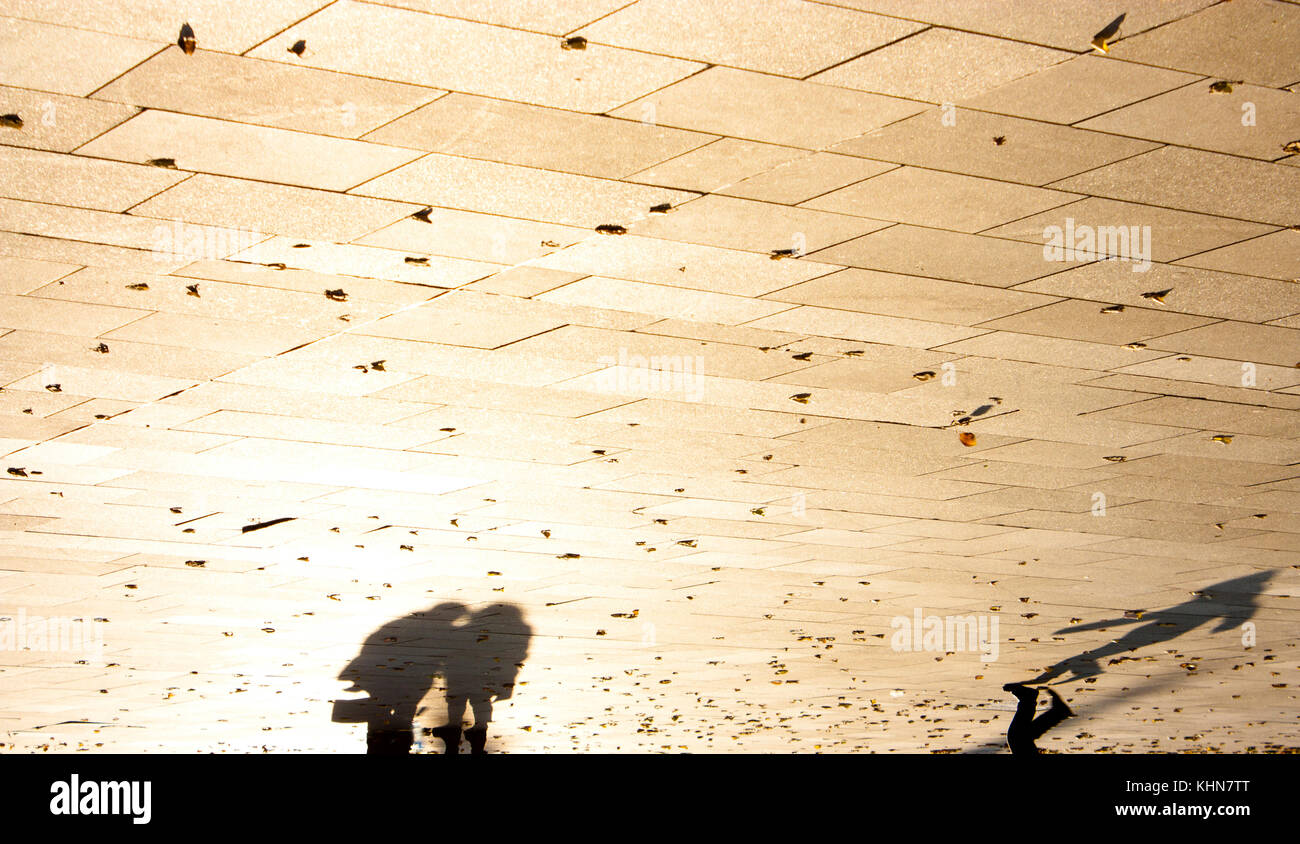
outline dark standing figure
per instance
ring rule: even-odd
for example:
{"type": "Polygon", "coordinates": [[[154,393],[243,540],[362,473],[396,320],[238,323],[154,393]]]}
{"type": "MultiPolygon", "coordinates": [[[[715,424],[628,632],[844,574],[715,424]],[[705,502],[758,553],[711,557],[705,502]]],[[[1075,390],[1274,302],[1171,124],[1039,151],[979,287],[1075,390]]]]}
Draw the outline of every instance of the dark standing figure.
{"type": "Polygon", "coordinates": [[[1039,690],[1017,683],[1006,684],[1003,688],[1017,697],[1018,703],[1016,712],[1008,728],[1007,738],[1008,747],[1013,755],[1037,755],[1040,753],[1035,741],[1047,731],[1074,714],[1055,691],[1050,688],[1046,689],[1052,699],[1051,707],[1039,717],[1035,718],[1037,698],[1039,690]]]}
{"type": "Polygon", "coordinates": [[[367,691],[368,699],[336,701],[333,718],[336,722],[367,722],[367,753],[378,755],[403,755],[411,752],[413,725],[420,701],[433,686],[436,676],[443,679],[447,698],[448,724],[430,732],[445,740],[447,754],[458,754],[463,716],[468,703],[476,716],[473,728],[466,733],[473,753],[485,753],[487,725],[490,721],[493,697],[500,701],[511,696],[516,676],[526,655],[531,631],[517,606],[497,603],[475,613],[461,603],[450,602],[388,622],[369,636],[355,659],[341,673],[339,678],[352,681],[351,691],[367,691]]]}
{"type": "Polygon", "coordinates": [[[457,753],[467,705],[472,711],[475,723],[464,734],[474,754],[484,754],[488,724],[491,720],[493,700],[502,701],[512,697],[515,678],[526,656],[531,632],[518,607],[508,604],[494,604],[469,616],[464,630],[468,635],[464,652],[448,662],[444,671],[447,723],[431,732],[445,742],[447,754],[457,753]]]}

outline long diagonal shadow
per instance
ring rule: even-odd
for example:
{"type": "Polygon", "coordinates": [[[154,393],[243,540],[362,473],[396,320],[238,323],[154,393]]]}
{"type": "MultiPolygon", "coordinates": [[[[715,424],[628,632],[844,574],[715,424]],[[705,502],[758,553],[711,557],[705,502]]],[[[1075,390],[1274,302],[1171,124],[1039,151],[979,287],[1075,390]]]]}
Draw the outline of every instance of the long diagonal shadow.
{"type": "MultiPolygon", "coordinates": [[[[1102,646],[1062,660],[1045,670],[1036,678],[1024,681],[1025,685],[1047,684],[1056,679],[1053,685],[1103,674],[1101,660],[1113,657],[1108,664],[1116,664],[1120,655],[1175,639],[1217,618],[1220,622],[1211,632],[1217,633],[1232,629],[1254,616],[1258,608],[1257,601],[1262,591],[1275,574],[1269,570],[1217,583],[1204,588],[1190,600],[1173,607],[1144,615],[1145,624],[1130,631],[1121,638],[1102,646]]],[[[1056,630],[1055,635],[1101,629],[1136,623],[1136,618],[1116,618],[1056,630]]]]}
{"type": "Polygon", "coordinates": [[[531,632],[519,607],[502,602],[474,611],[462,603],[449,602],[390,621],[370,634],[356,657],[338,676],[354,684],[348,691],[366,691],[368,698],[336,700],[332,721],[367,724],[367,753],[378,755],[399,755],[411,752],[417,707],[439,677],[443,680],[447,713],[446,725],[428,732],[444,740],[447,754],[458,753],[466,708],[473,710],[474,726],[464,732],[473,753],[484,753],[493,703],[512,697],[516,677],[527,654],[531,632]]]}

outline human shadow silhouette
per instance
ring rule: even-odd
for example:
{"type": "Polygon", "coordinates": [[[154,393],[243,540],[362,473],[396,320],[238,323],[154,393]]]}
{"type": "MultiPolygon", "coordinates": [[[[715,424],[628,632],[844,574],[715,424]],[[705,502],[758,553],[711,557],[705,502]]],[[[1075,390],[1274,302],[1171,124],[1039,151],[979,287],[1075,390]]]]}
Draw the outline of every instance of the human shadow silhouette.
{"type": "Polygon", "coordinates": [[[1074,714],[1054,690],[1045,688],[1052,700],[1050,709],[1035,718],[1036,707],[1039,690],[1019,683],[1009,683],[1002,688],[1017,697],[1019,704],[1007,731],[1007,743],[1012,755],[1037,755],[1041,752],[1036,745],[1036,740],[1053,727],[1074,714]]]}
{"type": "Polygon", "coordinates": [[[473,709],[474,726],[465,732],[473,754],[484,754],[493,703],[512,697],[516,677],[527,654],[531,632],[519,607],[498,602],[475,612],[462,603],[448,602],[391,621],[374,631],[338,678],[351,681],[353,686],[345,691],[367,691],[368,698],[335,701],[333,722],[367,723],[367,753],[375,755],[405,755],[411,751],[417,708],[439,676],[443,682],[447,714],[446,725],[424,731],[444,740],[446,754],[458,754],[466,708],[473,709]]]}
{"type": "MultiPolygon", "coordinates": [[[[1257,600],[1266,584],[1276,575],[1273,571],[1264,571],[1224,581],[1204,588],[1192,599],[1176,606],[1144,615],[1149,621],[1119,639],[1095,649],[1064,659],[1044,671],[1036,678],[1024,681],[1023,686],[1047,684],[1069,671],[1070,675],[1059,680],[1053,685],[1096,676],[1104,672],[1100,660],[1173,640],[1217,618],[1223,619],[1211,632],[1217,633],[1229,630],[1252,617],[1258,609],[1257,600]]],[[[1057,630],[1053,635],[1094,630],[1135,623],[1137,618],[1113,618],[1057,630]]],[[[1107,664],[1116,664],[1120,659],[1113,659],[1107,664]]]]}
{"type": "Polygon", "coordinates": [[[1009,683],[1002,688],[1017,697],[1019,704],[1007,731],[1007,743],[1012,755],[1037,755],[1041,752],[1036,745],[1036,740],[1053,727],[1074,714],[1056,692],[1049,688],[1045,689],[1052,700],[1050,708],[1041,715],[1035,717],[1037,699],[1039,690],[1019,683],[1009,683]]]}

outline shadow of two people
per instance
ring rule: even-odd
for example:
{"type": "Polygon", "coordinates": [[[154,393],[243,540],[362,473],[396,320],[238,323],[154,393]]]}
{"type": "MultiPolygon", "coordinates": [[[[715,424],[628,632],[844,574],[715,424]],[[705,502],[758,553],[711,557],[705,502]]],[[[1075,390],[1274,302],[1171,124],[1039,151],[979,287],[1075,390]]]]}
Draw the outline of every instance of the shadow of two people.
{"type": "Polygon", "coordinates": [[[472,709],[474,724],[464,733],[473,754],[484,754],[493,703],[510,698],[529,646],[531,630],[518,606],[498,602],[475,612],[462,603],[448,602],[391,621],[373,632],[339,678],[353,683],[347,691],[365,691],[369,697],[335,701],[333,722],[367,724],[367,753],[375,755],[404,755],[411,751],[419,703],[434,686],[435,678],[442,678],[446,705],[446,724],[423,732],[443,740],[446,754],[458,754],[466,708],[472,709]]]}
{"type": "MultiPolygon", "coordinates": [[[[367,691],[367,699],[335,701],[334,722],[367,723],[367,752],[378,755],[402,755],[410,752],[417,709],[438,676],[444,680],[446,723],[427,732],[444,740],[446,754],[458,753],[466,708],[472,709],[475,725],[464,733],[473,753],[485,753],[487,727],[491,720],[493,702],[510,698],[529,645],[531,631],[518,607],[500,602],[475,612],[462,603],[448,602],[389,622],[370,635],[356,657],[339,676],[354,685],[349,691],[367,691]]],[[[1094,677],[1102,672],[1101,659],[1111,656],[1108,666],[1122,661],[1122,654],[1174,639],[1217,618],[1222,620],[1211,632],[1224,632],[1253,617],[1258,608],[1257,598],[1276,573],[1265,571],[1216,583],[1194,594],[1193,600],[1150,614],[1150,621],[1110,643],[1061,660],[1033,679],[1003,687],[1018,698],[1019,705],[1007,737],[1013,753],[1037,754],[1035,739],[1074,713],[1049,689],[1053,703],[1047,714],[1034,718],[1037,685],[1094,677]]],[[[1057,630],[1057,634],[1096,630],[1133,623],[1138,618],[1117,618],[1057,630]]]]}

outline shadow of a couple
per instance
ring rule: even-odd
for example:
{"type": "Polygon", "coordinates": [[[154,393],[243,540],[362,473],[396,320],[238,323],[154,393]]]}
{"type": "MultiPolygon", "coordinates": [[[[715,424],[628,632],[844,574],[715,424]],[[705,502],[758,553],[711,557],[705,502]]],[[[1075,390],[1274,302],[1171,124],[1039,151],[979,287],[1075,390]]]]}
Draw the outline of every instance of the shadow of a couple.
{"type": "Polygon", "coordinates": [[[463,734],[474,754],[484,753],[493,702],[509,699],[528,649],[531,632],[519,607],[498,602],[475,612],[462,603],[449,602],[393,620],[374,631],[339,677],[354,684],[347,691],[365,691],[369,697],[335,701],[333,722],[367,723],[367,753],[375,755],[403,755],[412,751],[415,719],[425,711],[419,705],[441,677],[446,707],[446,722],[437,728],[424,728],[423,733],[443,739],[446,754],[458,754],[467,707],[473,712],[474,722],[463,734]]]}

